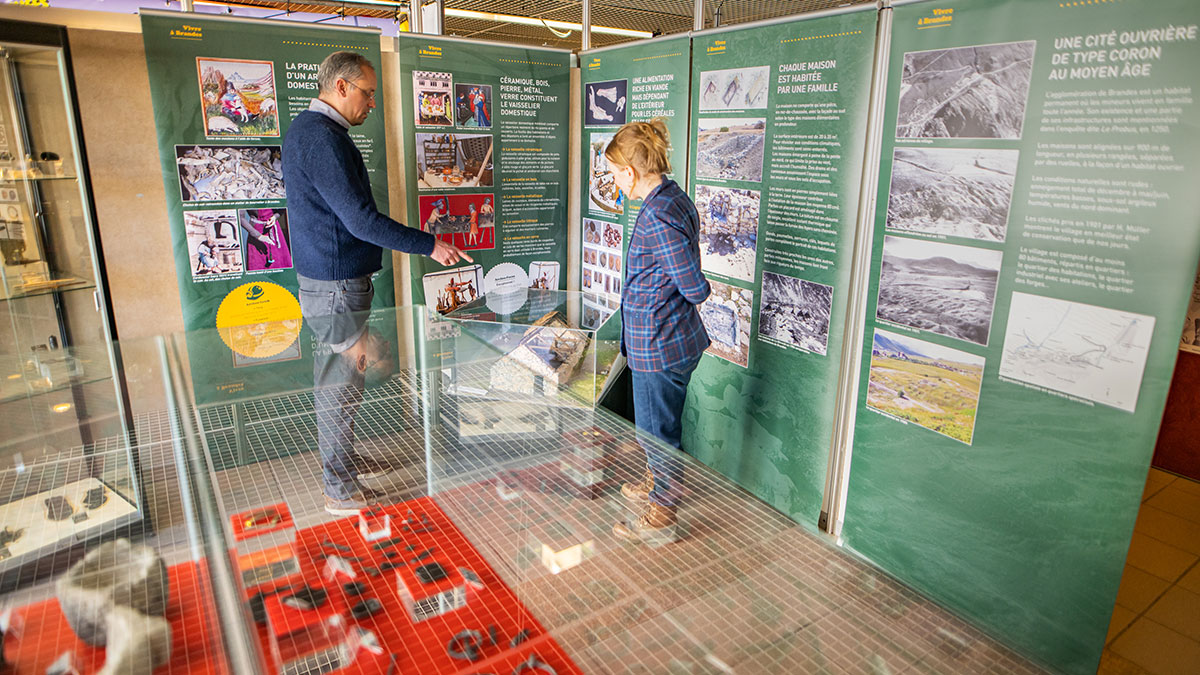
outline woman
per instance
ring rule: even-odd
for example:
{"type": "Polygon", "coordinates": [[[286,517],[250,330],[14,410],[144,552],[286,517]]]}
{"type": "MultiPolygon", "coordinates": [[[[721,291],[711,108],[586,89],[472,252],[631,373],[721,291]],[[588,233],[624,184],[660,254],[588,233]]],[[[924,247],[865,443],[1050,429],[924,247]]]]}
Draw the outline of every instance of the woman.
{"type": "Polygon", "coordinates": [[[620,193],[643,201],[629,242],[622,307],[623,325],[622,348],[632,372],[635,418],[640,443],[647,454],[648,471],[641,482],[622,485],[622,493],[641,515],[631,523],[618,523],[613,530],[617,536],[630,541],[660,544],[676,540],[676,511],[681,487],[682,465],[658,443],[644,437],[651,435],[666,445],[681,450],[681,422],[688,381],[710,342],[696,307],[708,297],[711,287],[701,271],[698,215],[695,206],[681,188],[663,174],[670,172],[668,131],[663,119],[626,124],[617,131],[604,153],[620,193]]]}

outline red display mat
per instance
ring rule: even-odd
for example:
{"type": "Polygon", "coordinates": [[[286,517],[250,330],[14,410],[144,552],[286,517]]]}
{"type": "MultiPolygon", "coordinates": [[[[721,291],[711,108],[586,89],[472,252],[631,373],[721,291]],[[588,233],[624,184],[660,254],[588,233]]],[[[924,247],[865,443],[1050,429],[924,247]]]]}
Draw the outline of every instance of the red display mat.
{"type": "MultiPolygon", "coordinates": [[[[394,652],[397,673],[510,673],[533,655],[560,675],[582,673],[520,602],[432,499],[422,498],[382,508],[392,516],[392,536],[404,540],[383,550],[373,548],[380,542],[364,542],[357,529],[357,517],[337,520],[299,531],[297,543],[303,581],[327,588],[329,605],[343,609],[371,596],[381,601],[384,610],[359,622],[346,615],[348,625],[357,625],[372,631],[385,651],[379,656],[360,649],[353,664],[334,672],[351,674],[386,673],[394,652]],[[469,590],[467,606],[414,624],[400,599],[395,569],[371,576],[362,569],[403,560],[406,564],[428,548],[434,551],[415,565],[437,562],[448,568],[464,568],[478,575],[484,588],[469,590]],[[347,597],[339,581],[326,583],[321,577],[327,555],[362,558],[352,563],[367,590],[358,597],[347,597]],[[452,658],[447,646],[463,630],[476,630],[485,638],[476,661],[452,658]],[[511,639],[528,630],[528,639],[510,648],[511,639]],[[487,636],[493,625],[498,639],[493,646],[487,636]],[[349,552],[339,550],[330,544],[351,548],[349,552]]],[[[186,563],[170,567],[170,598],[166,615],[172,627],[172,650],[170,663],[154,672],[166,675],[219,672],[209,654],[222,648],[218,634],[212,628],[211,593],[196,564],[186,563]]],[[[105,649],[89,647],[75,637],[54,599],[20,608],[17,613],[25,625],[21,639],[8,638],[4,653],[16,674],[41,674],[65,650],[74,649],[87,675],[102,667],[105,649]]],[[[272,661],[268,628],[260,625],[258,635],[271,673],[279,666],[272,661]]],[[[295,577],[279,583],[296,583],[295,577]]]]}

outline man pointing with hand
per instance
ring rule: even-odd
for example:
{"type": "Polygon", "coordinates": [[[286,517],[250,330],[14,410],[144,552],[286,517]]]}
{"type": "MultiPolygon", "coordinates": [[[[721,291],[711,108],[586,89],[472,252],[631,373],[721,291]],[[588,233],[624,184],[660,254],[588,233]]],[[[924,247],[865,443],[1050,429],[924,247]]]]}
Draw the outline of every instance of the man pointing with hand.
{"type": "Polygon", "coordinates": [[[376,105],[377,75],[371,63],[360,53],[343,51],[330,54],[318,68],[318,97],[292,121],[283,143],[283,166],[293,247],[293,260],[299,284],[299,299],[305,321],[322,347],[314,354],[315,404],[327,511],[340,515],[352,513],[378,500],[382,495],[361,485],[359,479],[384,472],[388,467],[353,451],[353,414],[362,395],[366,368],[380,348],[368,330],[366,318],[374,295],[371,275],[382,268],[383,248],[428,256],[445,266],[473,258],[429,233],[403,225],[378,211],[363,158],[348,132],[350,127],[361,125],[376,105]]]}

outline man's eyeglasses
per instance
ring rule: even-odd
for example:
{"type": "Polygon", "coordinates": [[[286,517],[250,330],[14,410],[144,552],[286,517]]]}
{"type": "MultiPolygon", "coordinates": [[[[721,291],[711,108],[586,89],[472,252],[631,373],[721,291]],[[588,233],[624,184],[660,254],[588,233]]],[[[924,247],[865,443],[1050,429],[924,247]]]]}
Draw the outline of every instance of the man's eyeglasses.
{"type": "Polygon", "coordinates": [[[374,100],[375,98],[375,90],[369,91],[359,86],[348,80],[344,80],[346,83],[365,94],[369,99],[374,100]]]}

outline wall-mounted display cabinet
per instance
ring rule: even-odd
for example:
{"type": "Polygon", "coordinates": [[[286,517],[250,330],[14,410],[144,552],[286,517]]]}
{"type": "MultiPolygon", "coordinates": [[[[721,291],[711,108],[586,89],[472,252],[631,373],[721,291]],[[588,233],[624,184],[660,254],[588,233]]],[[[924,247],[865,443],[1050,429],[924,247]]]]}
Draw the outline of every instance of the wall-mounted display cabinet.
{"type": "Polygon", "coordinates": [[[46,552],[138,523],[142,511],[122,377],[119,370],[86,163],[75,100],[66,30],[59,27],[0,21],[0,416],[6,429],[0,442],[0,527],[21,537],[0,536],[0,580],[23,568],[36,568],[46,552]]]}

